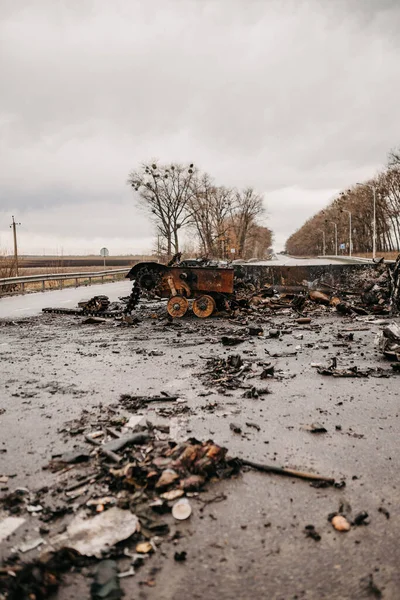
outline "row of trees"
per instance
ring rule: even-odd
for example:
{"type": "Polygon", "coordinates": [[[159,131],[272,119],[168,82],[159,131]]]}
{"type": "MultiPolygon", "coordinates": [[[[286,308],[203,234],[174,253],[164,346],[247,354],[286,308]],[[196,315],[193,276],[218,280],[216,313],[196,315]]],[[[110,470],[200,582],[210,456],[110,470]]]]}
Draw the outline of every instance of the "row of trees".
{"type": "Polygon", "coordinates": [[[349,189],[343,191],[325,208],[306,221],[302,227],[289,237],[286,243],[286,249],[290,254],[299,255],[314,255],[323,253],[323,245],[325,237],[326,254],[334,254],[336,250],[336,227],[338,245],[345,244],[345,250],[341,251],[348,254],[351,236],[353,253],[369,253],[373,250],[374,208],[374,197],[375,201],[376,246],[376,252],[391,252],[400,250],[400,150],[395,149],[390,151],[386,168],[374,178],[362,183],[358,183],[349,189]]]}
{"type": "Polygon", "coordinates": [[[212,178],[206,173],[202,173],[192,165],[173,164],[163,165],[155,162],[142,165],[139,169],[130,173],[128,181],[136,193],[138,203],[150,213],[156,226],[158,237],[164,250],[168,257],[181,250],[181,233],[185,230],[196,238],[197,253],[212,258],[238,258],[265,257],[272,243],[272,231],[258,222],[264,211],[262,197],[251,188],[239,190],[216,185],[212,178]]]}

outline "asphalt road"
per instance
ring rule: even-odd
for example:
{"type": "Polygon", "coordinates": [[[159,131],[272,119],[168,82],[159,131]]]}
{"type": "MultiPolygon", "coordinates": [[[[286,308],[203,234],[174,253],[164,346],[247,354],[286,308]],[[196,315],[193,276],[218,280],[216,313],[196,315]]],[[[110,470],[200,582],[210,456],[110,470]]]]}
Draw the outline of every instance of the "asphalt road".
{"type": "MultiPolygon", "coordinates": [[[[211,483],[203,493],[190,499],[194,512],[189,520],[178,524],[166,514],[173,538],[164,537],[155,553],[134,576],[121,580],[127,598],[143,600],[222,600],[262,598],[273,600],[346,600],[378,598],[397,600],[400,586],[398,441],[400,437],[399,396],[399,374],[383,378],[334,378],[320,375],[311,363],[328,364],[336,356],[339,366],[379,367],[392,371],[373,345],[380,323],[355,320],[321,309],[320,316],[312,313],[312,325],[297,325],[294,313],[253,315],[249,321],[263,325],[265,335],[252,337],[233,349],[221,345],[221,335],[245,333],[245,322],[216,318],[201,321],[190,315],[172,325],[165,320],[165,306],[152,305],[137,310],[141,323],[133,328],[118,327],[110,320],[98,326],[83,324],[81,318],[52,314],[1,323],[0,366],[4,390],[0,398],[0,437],[1,475],[10,477],[0,494],[22,487],[31,490],[51,486],[43,505],[78,510],[88,497],[77,498],[74,505],[63,491],[74,471],[63,476],[43,469],[52,457],[84,445],[83,434],[69,435],[68,428],[76,429],[75,418],[97,431],[101,418],[116,418],[126,413],[120,402],[120,394],[159,395],[162,390],[183,399],[168,416],[160,412],[171,409],[171,403],[152,403],[142,412],[151,422],[169,424],[174,439],[211,439],[229,449],[230,455],[322,474],[347,483],[343,488],[314,488],[308,482],[250,471],[235,479],[211,483]],[[259,398],[243,398],[244,389],[221,390],[217,384],[207,383],[209,356],[224,358],[236,352],[253,364],[244,381],[245,385],[268,386],[271,393],[259,398]],[[327,516],[341,509],[352,519],[361,511],[369,512],[369,525],[353,526],[347,534],[334,531],[327,516]],[[263,361],[272,361],[277,375],[268,381],[259,379],[263,361]],[[315,435],[306,429],[312,423],[321,423],[328,432],[315,435]],[[306,526],[313,525],[322,538],[318,542],[307,536],[306,526]],[[270,327],[285,331],[279,338],[267,337],[270,327]],[[188,552],[184,563],[174,561],[175,551],[188,552]],[[342,338],[348,329],[355,330],[353,342],[342,338]],[[240,426],[241,434],[231,430],[231,422],[240,426]]],[[[89,598],[92,568],[67,574],[56,599],[89,598]]],[[[41,518],[32,514],[23,526],[0,546],[4,558],[21,542],[37,538],[41,518]]],[[[47,548],[48,533],[41,548],[22,555],[23,561],[30,561],[47,548]]],[[[63,531],[67,517],[48,522],[51,531],[63,531]]],[[[119,563],[120,571],[129,569],[129,558],[119,563]]]]}
{"type": "Polygon", "coordinates": [[[111,283],[94,285],[75,288],[66,288],[62,290],[55,290],[43,292],[28,293],[24,295],[11,296],[0,298],[0,318],[12,319],[39,315],[44,307],[76,308],[78,301],[87,300],[96,295],[107,295],[111,301],[117,301],[118,297],[129,295],[133,284],[128,280],[111,283]]]}

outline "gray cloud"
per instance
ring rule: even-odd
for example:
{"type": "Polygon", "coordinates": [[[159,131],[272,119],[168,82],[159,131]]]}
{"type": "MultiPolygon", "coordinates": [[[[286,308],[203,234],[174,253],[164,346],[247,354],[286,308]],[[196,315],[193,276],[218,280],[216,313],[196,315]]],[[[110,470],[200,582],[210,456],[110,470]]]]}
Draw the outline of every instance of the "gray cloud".
{"type": "Polygon", "coordinates": [[[192,161],[212,174],[219,183],[239,186],[252,185],[265,195],[270,220],[279,243],[339,189],[374,174],[384,161],[388,149],[400,140],[399,90],[400,4],[387,0],[306,1],[298,0],[155,0],[148,2],[121,0],[10,2],[3,0],[0,7],[1,70],[2,90],[0,101],[1,205],[0,228],[3,241],[11,212],[24,216],[26,224],[25,243],[28,252],[34,234],[89,244],[101,235],[118,241],[121,248],[132,237],[137,245],[150,243],[152,227],[133,207],[133,198],[125,183],[128,171],[146,158],[192,161]],[[96,205],[101,206],[101,218],[96,215],[96,205]]]}

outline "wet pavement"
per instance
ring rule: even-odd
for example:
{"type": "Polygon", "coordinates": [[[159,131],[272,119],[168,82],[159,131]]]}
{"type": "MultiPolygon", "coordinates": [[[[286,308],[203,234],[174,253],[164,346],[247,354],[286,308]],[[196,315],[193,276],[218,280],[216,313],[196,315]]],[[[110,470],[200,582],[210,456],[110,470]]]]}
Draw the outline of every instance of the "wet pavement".
{"type": "MultiPolygon", "coordinates": [[[[171,409],[170,403],[150,405],[142,411],[152,422],[168,423],[177,440],[192,436],[228,447],[230,455],[330,476],[347,483],[343,489],[312,487],[309,482],[249,471],[233,479],[217,483],[199,498],[193,498],[193,516],[176,526],[182,536],[174,542],[165,541],[136,575],[121,581],[127,598],[185,600],[189,598],[228,599],[235,598],[308,599],[398,598],[400,586],[398,441],[400,433],[399,407],[400,374],[384,378],[334,378],[321,376],[310,363],[328,364],[336,356],[339,365],[391,368],[374,347],[375,337],[382,327],[381,320],[354,319],[326,311],[326,316],[314,316],[310,325],[297,325],[293,314],[249,319],[264,328],[264,336],[253,337],[233,348],[223,347],[219,338],[246,329],[221,317],[202,321],[189,316],[170,325],[163,319],[165,306],[144,304],[141,324],[133,328],[115,327],[111,320],[97,326],[82,324],[79,317],[47,315],[14,321],[1,320],[0,360],[3,389],[0,404],[0,475],[11,476],[2,494],[21,486],[32,490],[56,482],[57,475],[42,469],[53,455],[72,449],[78,440],[60,432],[70,420],[81,417],[83,410],[96,415],[110,405],[119,405],[120,394],[151,395],[164,391],[186,400],[187,412],[162,418],[162,409],[171,409]],[[271,394],[257,398],[242,398],[244,389],[221,390],[205,376],[208,358],[239,354],[255,366],[245,384],[270,387],[271,394]],[[357,527],[345,534],[334,531],[327,517],[342,504],[347,504],[351,515],[367,510],[370,525],[357,527]],[[260,381],[259,361],[273,361],[277,377],[260,381]],[[320,542],[305,536],[304,528],[312,523],[321,536],[320,542]],[[318,421],[328,432],[314,435],[305,427],[318,421]],[[267,336],[269,328],[291,330],[274,339],[267,336]],[[179,563],[173,559],[175,551],[187,551],[187,561],[179,563]],[[337,336],[353,329],[355,341],[347,342],[337,336]],[[296,351],[296,356],[271,358],[271,354],[296,351]],[[229,426],[233,421],[243,432],[237,435],[229,426]],[[224,494],[225,501],[203,503],[224,494]]],[[[69,573],[56,598],[89,598],[90,577],[69,573]]],[[[3,546],[4,558],[17,539],[36,526],[34,518],[3,546]]],[[[36,556],[33,550],[23,558],[36,556]]],[[[130,416],[120,405],[119,412],[130,416]]]]}
{"type": "Polygon", "coordinates": [[[0,319],[18,319],[37,315],[41,314],[42,308],[49,307],[75,308],[80,301],[88,300],[96,295],[107,295],[111,302],[117,301],[120,296],[129,295],[132,287],[131,281],[125,280],[111,283],[99,284],[88,286],[80,286],[76,288],[66,288],[62,290],[50,290],[42,292],[27,293],[23,295],[5,296],[0,298],[0,319]]]}

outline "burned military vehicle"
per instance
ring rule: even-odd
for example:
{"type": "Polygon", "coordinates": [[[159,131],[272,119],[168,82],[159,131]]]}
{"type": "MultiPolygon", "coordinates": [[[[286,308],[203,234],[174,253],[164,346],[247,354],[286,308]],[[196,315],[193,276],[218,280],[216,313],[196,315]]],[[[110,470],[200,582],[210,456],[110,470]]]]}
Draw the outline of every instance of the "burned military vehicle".
{"type": "Polygon", "coordinates": [[[142,262],[135,265],[129,272],[126,277],[133,281],[133,288],[126,307],[126,312],[130,313],[137,305],[142,292],[160,298],[168,298],[167,311],[171,317],[183,317],[189,308],[190,303],[195,315],[200,318],[210,317],[216,310],[228,309],[234,292],[234,270],[230,266],[205,259],[192,259],[181,261],[178,254],[167,266],[154,262],[142,262]]]}

